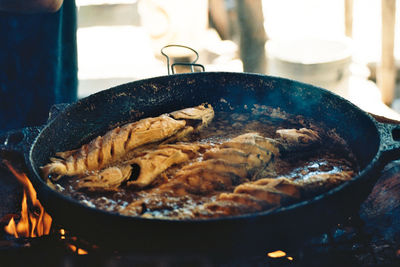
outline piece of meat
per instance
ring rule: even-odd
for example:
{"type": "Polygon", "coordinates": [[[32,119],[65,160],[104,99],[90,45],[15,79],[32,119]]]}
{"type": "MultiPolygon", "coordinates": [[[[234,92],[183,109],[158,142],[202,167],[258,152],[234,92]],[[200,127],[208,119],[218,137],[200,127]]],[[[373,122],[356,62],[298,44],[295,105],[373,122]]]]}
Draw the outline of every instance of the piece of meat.
{"type": "Polygon", "coordinates": [[[125,207],[120,207],[120,209],[118,211],[120,214],[128,216],[139,216],[143,213],[145,209],[145,205],[143,200],[138,200],[132,202],[125,207]]]}
{"type": "Polygon", "coordinates": [[[194,211],[195,217],[202,218],[208,218],[223,217],[232,216],[256,212],[261,210],[255,206],[251,205],[247,205],[239,202],[233,201],[219,201],[207,203],[203,206],[199,208],[194,211]]]}
{"type": "Polygon", "coordinates": [[[255,168],[261,166],[263,162],[262,159],[255,154],[247,153],[237,148],[215,148],[204,153],[203,158],[204,160],[213,159],[221,159],[226,161],[229,162],[237,164],[247,164],[249,169],[255,168]]]}
{"type": "Polygon", "coordinates": [[[148,151],[142,152],[144,155],[135,158],[131,160],[125,162],[125,164],[137,164],[140,168],[140,172],[137,180],[128,182],[128,186],[135,188],[141,188],[145,187],[149,185],[163,172],[173,165],[182,163],[194,158],[194,157],[198,156],[198,151],[206,146],[198,144],[184,145],[186,144],[171,144],[169,145],[160,145],[159,148],[153,151],[148,151]]]}
{"type": "Polygon", "coordinates": [[[212,202],[206,203],[195,210],[195,214],[199,217],[204,218],[239,215],[248,213],[252,213],[257,212],[278,206],[274,204],[246,193],[221,193],[217,198],[217,200],[212,202]]]}
{"type": "Polygon", "coordinates": [[[240,135],[228,141],[221,144],[218,148],[231,148],[238,149],[248,154],[253,154],[258,156],[261,160],[265,161],[269,161],[272,156],[279,156],[279,143],[272,139],[263,137],[256,133],[248,133],[246,134],[240,135]]]}
{"type": "Polygon", "coordinates": [[[211,105],[202,104],[198,106],[184,109],[180,110],[170,113],[173,118],[179,120],[184,119],[186,122],[186,126],[175,134],[161,143],[164,144],[180,141],[187,141],[189,135],[193,133],[199,132],[202,128],[206,126],[211,122],[214,117],[214,111],[211,105]]]}
{"type": "Polygon", "coordinates": [[[171,144],[164,144],[157,146],[161,149],[166,148],[172,148],[181,150],[185,153],[189,154],[191,159],[198,155],[198,153],[203,153],[207,150],[212,148],[212,145],[204,143],[183,143],[177,142],[179,143],[171,144]]]}
{"type": "Polygon", "coordinates": [[[187,126],[185,127],[177,132],[177,133],[163,141],[161,144],[166,144],[175,142],[180,141],[187,141],[188,136],[192,133],[194,132],[194,128],[191,126],[187,126]]]}
{"type": "Polygon", "coordinates": [[[203,218],[211,217],[230,216],[256,212],[273,208],[289,203],[300,198],[300,187],[288,179],[284,178],[267,178],[245,183],[237,186],[232,193],[221,193],[217,198],[217,200],[203,205],[196,210],[196,215],[203,218]]]}
{"type": "Polygon", "coordinates": [[[183,128],[187,123],[183,120],[179,121],[164,115],[154,118],[148,118],[116,128],[108,132],[103,137],[99,136],[88,144],[83,145],[80,149],[69,152],[56,153],[60,158],[52,159],[52,162],[42,167],[43,176],[47,178],[49,175],[54,180],[59,179],[62,175],[73,176],[83,176],[87,171],[98,170],[112,163],[117,162],[127,153],[131,150],[145,144],[159,141],[168,137],[176,133],[179,129],[183,128]]]}
{"type": "Polygon", "coordinates": [[[271,205],[278,206],[286,203],[295,199],[299,199],[301,195],[301,188],[296,184],[290,180],[286,178],[267,178],[247,183],[242,184],[236,187],[233,193],[248,194],[254,197],[259,200],[265,201],[271,205]]]}
{"type": "Polygon", "coordinates": [[[198,194],[203,194],[229,188],[238,183],[239,180],[245,180],[251,177],[256,169],[265,168],[273,158],[274,153],[279,153],[278,149],[272,141],[255,133],[249,133],[236,137],[229,141],[222,144],[217,148],[206,151],[203,155],[203,161],[193,163],[185,166],[175,174],[175,178],[166,184],[161,186],[160,190],[172,191],[175,190],[178,195],[187,193],[198,194]]]}
{"type": "Polygon", "coordinates": [[[252,210],[261,210],[265,207],[267,203],[248,194],[234,193],[222,193],[217,197],[217,201],[227,201],[239,203],[247,206],[251,207],[252,210]]]}
{"type": "Polygon", "coordinates": [[[50,178],[55,181],[64,175],[69,176],[83,176],[89,171],[98,170],[102,169],[120,161],[134,149],[146,144],[158,142],[170,138],[169,141],[177,141],[183,139],[189,134],[195,130],[199,130],[210,122],[214,116],[214,111],[211,105],[199,105],[199,106],[176,111],[166,115],[162,115],[154,118],[146,118],[139,121],[127,124],[121,127],[117,127],[102,136],[97,137],[89,143],[84,145],[80,148],[74,150],[56,153],[57,158],[52,158],[50,163],[42,167],[42,174],[45,179],[50,178]],[[190,125],[186,125],[189,123],[195,125],[195,129],[190,125]],[[193,120],[201,122],[193,124],[193,120]]]}
{"type": "Polygon", "coordinates": [[[279,154],[279,144],[276,140],[269,138],[261,136],[260,134],[255,132],[250,132],[252,133],[248,133],[240,135],[232,139],[228,142],[223,143],[220,147],[236,147],[237,144],[240,144],[245,145],[243,149],[248,149],[250,150],[245,152],[252,152],[254,146],[263,150],[268,151],[272,153],[276,156],[280,155],[279,154]]]}
{"type": "Polygon", "coordinates": [[[234,193],[240,193],[252,195],[254,197],[260,200],[265,201],[270,204],[274,206],[278,206],[286,202],[291,198],[291,197],[276,189],[272,187],[268,186],[257,185],[248,183],[247,184],[243,184],[235,188],[234,193]]]}
{"type": "Polygon", "coordinates": [[[294,150],[312,146],[321,143],[321,137],[318,132],[310,129],[304,128],[299,129],[282,129],[275,131],[281,140],[283,147],[287,150],[294,150]]]}
{"type": "Polygon", "coordinates": [[[236,137],[228,141],[223,143],[217,148],[206,152],[203,157],[206,159],[219,158],[231,162],[245,164],[246,168],[248,172],[247,176],[252,180],[256,179],[264,172],[273,172],[274,167],[273,162],[275,157],[279,155],[279,144],[273,139],[263,137],[256,133],[248,133],[236,137]]]}
{"type": "Polygon", "coordinates": [[[179,171],[176,174],[177,179],[182,176],[188,176],[193,171],[199,170],[199,169],[223,173],[232,173],[238,176],[242,177],[246,177],[247,173],[245,164],[239,164],[227,161],[220,159],[208,159],[210,160],[196,162],[192,164],[185,166],[179,171]]]}
{"type": "MultiPolygon", "coordinates": [[[[197,131],[201,129],[202,127],[207,126],[209,122],[211,122],[214,117],[214,111],[211,105],[207,104],[197,106],[180,110],[170,113],[171,116],[175,119],[180,120],[178,119],[193,120],[198,121],[199,119],[202,123],[196,123],[195,130],[197,131]]],[[[192,123],[188,122],[189,126],[192,123]]]]}
{"type": "MultiPolygon", "coordinates": [[[[165,192],[178,196],[189,194],[201,195],[212,194],[218,191],[226,191],[233,190],[234,186],[244,181],[243,176],[237,175],[245,173],[244,167],[230,165],[225,162],[216,160],[209,164],[194,164],[195,168],[184,168],[176,174],[175,178],[167,183],[155,189],[160,193],[165,192]]],[[[202,161],[197,163],[203,163],[202,161]]]]}
{"type": "Polygon", "coordinates": [[[253,182],[251,183],[255,185],[266,186],[271,187],[291,197],[297,198],[301,198],[302,190],[301,186],[294,182],[289,179],[282,177],[278,178],[264,178],[253,182]]]}
{"type": "Polygon", "coordinates": [[[318,174],[311,176],[306,179],[301,179],[293,181],[302,188],[303,192],[303,196],[306,198],[314,196],[320,194],[329,190],[341,184],[346,181],[350,180],[354,175],[354,171],[343,171],[336,173],[326,173],[318,174]]]}
{"type": "Polygon", "coordinates": [[[132,167],[129,165],[123,165],[117,166],[107,168],[103,170],[93,174],[77,180],[76,185],[77,190],[84,190],[93,192],[94,191],[98,192],[111,191],[116,191],[121,184],[130,178],[132,171],[132,167]]]}
{"type": "Polygon", "coordinates": [[[142,188],[147,186],[153,182],[157,176],[174,164],[178,164],[189,160],[189,156],[180,150],[165,148],[163,149],[159,149],[155,151],[151,151],[143,156],[134,159],[127,162],[130,164],[137,164],[140,168],[140,173],[137,180],[128,182],[128,186],[138,188],[142,188]]]}

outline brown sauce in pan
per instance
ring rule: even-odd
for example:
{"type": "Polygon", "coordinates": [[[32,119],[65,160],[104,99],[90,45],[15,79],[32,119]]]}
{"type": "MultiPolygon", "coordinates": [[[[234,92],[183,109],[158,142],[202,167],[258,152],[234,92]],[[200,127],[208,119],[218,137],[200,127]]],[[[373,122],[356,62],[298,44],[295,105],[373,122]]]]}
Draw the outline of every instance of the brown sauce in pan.
{"type": "MultiPolygon", "coordinates": [[[[304,181],[316,175],[325,174],[333,175],[346,171],[352,171],[357,174],[358,168],[349,150],[341,139],[331,131],[326,131],[323,127],[309,122],[298,116],[291,117],[286,114],[280,115],[279,111],[267,112],[261,108],[260,110],[254,110],[247,113],[238,113],[216,112],[213,121],[199,133],[192,136],[190,141],[217,145],[244,133],[256,132],[265,137],[277,139],[276,129],[310,128],[324,135],[325,140],[318,147],[304,151],[300,150],[293,153],[274,159],[274,172],[268,177],[285,177],[293,181],[304,181]],[[269,116],[275,112],[277,116],[269,116]]],[[[216,201],[219,195],[224,192],[232,192],[232,187],[215,191],[211,191],[207,194],[187,194],[183,195],[159,194],[154,194],[154,188],[164,183],[168,179],[174,179],[174,173],[182,167],[181,165],[174,165],[157,178],[156,183],[149,187],[141,190],[133,190],[123,185],[114,192],[92,192],[80,191],[75,187],[76,177],[63,178],[55,184],[57,190],[64,194],[73,198],[88,206],[111,212],[120,213],[128,215],[168,219],[175,219],[198,218],[196,210],[204,204],[216,201]],[[142,201],[140,212],[127,213],[123,211],[129,204],[138,200],[142,201]]],[[[202,161],[201,155],[193,161],[202,161]]],[[[325,189],[321,188],[318,193],[322,193],[325,189]]],[[[132,179],[136,178],[134,173],[132,179]]]]}

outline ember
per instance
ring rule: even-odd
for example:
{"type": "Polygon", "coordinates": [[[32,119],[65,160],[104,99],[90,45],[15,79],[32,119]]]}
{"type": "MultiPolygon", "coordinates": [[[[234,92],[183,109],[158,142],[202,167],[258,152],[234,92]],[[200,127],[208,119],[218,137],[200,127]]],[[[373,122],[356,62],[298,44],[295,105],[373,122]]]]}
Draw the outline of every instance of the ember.
{"type": "Polygon", "coordinates": [[[85,255],[89,253],[85,250],[77,247],[77,246],[70,244],[68,244],[68,246],[71,250],[72,251],[78,254],[79,255],[85,255]]]}
{"type": "Polygon", "coordinates": [[[287,260],[292,261],[294,260],[294,258],[290,256],[287,256],[287,253],[281,250],[276,250],[278,251],[275,251],[267,253],[267,256],[271,258],[281,258],[286,257],[287,260]]]}
{"type": "Polygon", "coordinates": [[[286,256],[286,253],[283,251],[280,250],[276,251],[267,253],[268,256],[272,258],[277,258],[286,256]]]}
{"type": "Polygon", "coordinates": [[[37,198],[36,192],[32,184],[28,178],[24,173],[20,173],[13,168],[9,162],[4,161],[4,163],[14,175],[23,186],[23,196],[22,203],[21,216],[17,224],[15,221],[13,216],[9,222],[8,225],[4,228],[7,233],[13,235],[17,238],[22,237],[38,237],[44,235],[48,235],[51,229],[52,219],[49,214],[45,212],[43,207],[37,198]]]}

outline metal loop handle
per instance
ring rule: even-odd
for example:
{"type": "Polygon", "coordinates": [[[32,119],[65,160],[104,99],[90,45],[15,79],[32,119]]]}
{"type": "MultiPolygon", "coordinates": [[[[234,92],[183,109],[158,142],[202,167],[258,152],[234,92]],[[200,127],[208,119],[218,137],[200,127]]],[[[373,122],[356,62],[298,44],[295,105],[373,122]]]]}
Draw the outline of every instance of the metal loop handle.
{"type": "Polygon", "coordinates": [[[172,45],[167,45],[162,48],[161,50],[161,54],[166,57],[167,61],[167,63],[168,75],[174,74],[175,74],[175,69],[173,69],[177,66],[190,66],[191,72],[194,72],[194,67],[200,67],[204,73],[205,69],[205,68],[203,65],[199,64],[196,63],[199,58],[199,55],[197,51],[190,47],[182,45],[170,44],[172,45]],[[163,51],[167,48],[169,48],[170,47],[177,47],[187,49],[192,51],[196,56],[196,58],[190,63],[182,62],[178,62],[171,64],[170,63],[170,57],[163,51]]]}
{"type": "Polygon", "coordinates": [[[380,134],[381,144],[380,150],[385,154],[384,158],[386,162],[384,163],[391,161],[400,159],[400,124],[396,124],[384,123],[379,122],[377,123],[379,134],[380,134]]]}

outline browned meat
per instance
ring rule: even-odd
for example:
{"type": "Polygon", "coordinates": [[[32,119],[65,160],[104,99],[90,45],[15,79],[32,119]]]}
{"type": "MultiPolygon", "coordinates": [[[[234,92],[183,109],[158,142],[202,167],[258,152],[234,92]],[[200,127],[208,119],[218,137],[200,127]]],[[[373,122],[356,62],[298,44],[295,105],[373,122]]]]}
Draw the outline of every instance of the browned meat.
{"type": "Polygon", "coordinates": [[[247,153],[252,154],[259,155],[260,158],[265,161],[269,161],[271,157],[271,153],[278,157],[279,153],[279,143],[275,140],[261,136],[257,133],[246,133],[248,134],[243,134],[236,137],[227,142],[221,144],[219,148],[237,148],[247,153]]]}
{"type": "Polygon", "coordinates": [[[238,186],[234,189],[233,193],[222,193],[218,196],[216,201],[207,203],[197,209],[195,212],[197,216],[206,218],[211,217],[230,216],[237,215],[265,210],[286,204],[296,199],[300,198],[300,187],[291,181],[285,178],[266,178],[253,182],[245,183],[238,186]]]}
{"type": "Polygon", "coordinates": [[[154,118],[148,118],[116,128],[108,132],[102,137],[98,137],[88,144],[84,145],[79,150],[56,153],[61,159],[52,159],[52,162],[46,165],[42,169],[43,174],[46,178],[50,175],[53,180],[56,180],[63,175],[73,176],[76,175],[84,176],[87,171],[98,170],[114,162],[118,161],[129,151],[144,144],[161,140],[176,133],[180,129],[186,125],[186,121],[178,121],[164,115],[154,118]]]}
{"type": "Polygon", "coordinates": [[[159,146],[159,148],[163,149],[164,148],[169,148],[178,149],[187,154],[189,154],[189,158],[193,158],[199,154],[197,153],[203,153],[207,150],[212,148],[212,146],[208,144],[200,143],[176,143],[174,144],[164,144],[159,146]]]}
{"type": "Polygon", "coordinates": [[[236,164],[245,164],[248,170],[259,167],[263,164],[263,162],[261,158],[254,154],[246,153],[239,149],[231,148],[221,148],[223,149],[215,148],[217,149],[210,150],[204,153],[203,158],[205,160],[213,159],[217,159],[224,160],[224,161],[236,164]]]}
{"type": "Polygon", "coordinates": [[[250,205],[244,204],[240,202],[234,201],[218,201],[214,202],[207,203],[202,207],[194,211],[196,217],[204,218],[233,216],[243,214],[255,212],[262,210],[254,205],[250,205]]]}
{"type": "MultiPolygon", "coordinates": [[[[269,149],[279,154],[279,150],[275,146],[274,142],[262,137],[255,133],[250,133],[239,136],[219,146],[226,148],[218,149],[218,148],[206,151],[203,155],[203,161],[193,163],[185,166],[174,175],[174,179],[159,187],[160,192],[174,192],[180,196],[186,193],[199,194],[205,194],[220,190],[227,190],[238,183],[239,180],[244,181],[250,177],[255,168],[263,168],[270,163],[274,154],[269,149]]],[[[152,166],[151,169],[156,171],[155,176],[151,176],[151,179],[160,174],[159,170],[164,171],[166,168],[152,166]]],[[[187,145],[179,144],[180,148],[184,152],[188,150],[194,153],[193,148],[187,145]]],[[[130,182],[130,184],[139,184],[142,178],[139,176],[138,182],[130,182]]],[[[135,159],[130,162],[140,161],[142,159],[135,159]]],[[[165,166],[162,164],[157,164],[157,166],[165,166]]],[[[170,148],[174,145],[167,145],[170,148]]],[[[207,149],[204,144],[203,149],[207,149]]],[[[150,183],[145,183],[142,185],[147,185],[150,183]]],[[[201,148],[197,147],[196,151],[201,148]]]]}
{"type": "Polygon", "coordinates": [[[185,127],[177,132],[177,133],[163,141],[162,144],[166,144],[175,142],[180,141],[186,141],[188,136],[193,132],[194,132],[194,128],[191,126],[187,126],[185,127]]]}
{"type": "Polygon", "coordinates": [[[249,194],[260,200],[266,201],[272,205],[277,206],[281,205],[286,199],[291,197],[282,192],[270,186],[257,185],[249,183],[248,184],[244,184],[239,186],[235,188],[234,193],[238,193],[249,194]]]}
{"type": "Polygon", "coordinates": [[[125,162],[125,164],[135,164],[139,165],[140,169],[140,173],[138,177],[135,181],[128,182],[128,186],[131,186],[135,188],[142,188],[149,185],[164,171],[173,165],[182,163],[194,158],[194,157],[198,156],[198,151],[206,145],[200,145],[194,144],[190,145],[180,144],[171,144],[169,145],[163,145],[159,146],[159,149],[152,151],[147,151],[141,156],[125,162]]]}
{"type": "Polygon", "coordinates": [[[181,170],[177,172],[176,176],[177,178],[185,176],[189,176],[192,171],[203,170],[225,173],[232,173],[238,176],[242,177],[246,177],[247,173],[246,167],[245,164],[241,164],[231,163],[231,162],[219,159],[212,159],[204,161],[196,162],[190,165],[185,166],[181,170]]]}
{"type": "Polygon", "coordinates": [[[337,186],[346,181],[350,180],[354,175],[354,171],[344,171],[337,173],[325,173],[319,174],[303,179],[297,180],[294,182],[302,188],[304,197],[309,197],[317,195],[337,186]]]}
{"type": "Polygon", "coordinates": [[[266,186],[271,187],[291,197],[298,198],[300,198],[301,194],[301,188],[299,185],[292,181],[286,178],[282,177],[280,178],[265,178],[252,182],[255,185],[266,186]]]}
{"type": "Polygon", "coordinates": [[[151,151],[143,156],[134,159],[129,161],[130,164],[135,164],[139,165],[140,169],[140,173],[138,178],[134,181],[128,182],[128,186],[133,186],[137,188],[141,188],[147,186],[154,181],[156,177],[172,165],[181,163],[189,160],[189,156],[180,150],[169,148],[162,149],[158,149],[154,151],[151,151]]]}
{"type": "Polygon", "coordinates": [[[188,193],[201,195],[213,193],[216,191],[228,190],[232,190],[234,185],[236,185],[246,179],[244,177],[246,173],[245,166],[237,164],[231,164],[221,160],[208,160],[203,162],[197,162],[189,166],[186,166],[176,174],[174,179],[168,183],[162,185],[158,188],[162,193],[163,191],[172,192],[176,195],[184,195],[188,193]]]}
{"type": "Polygon", "coordinates": [[[169,138],[164,141],[163,144],[170,143],[178,141],[187,141],[187,138],[191,133],[200,131],[203,127],[207,126],[209,122],[211,122],[214,117],[214,111],[211,105],[199,105],[199,106],[176,111],[169,114],[175,119],[182,119],[186,120],[187,124],[184,128],[169,138]]]}
{"type": "Polygon", "coordinates": [[[180,110],[170,113],[171,116],[175,119],[180,120],[178,119],[193,120],[201,120],[201,123],[197,125],[195,130],[199,130],[203,127],[208,125],[209,121],[210,123],[214,117],[214,111],[211,105],[207,104],[209,105],[200,105],[196,107],[193,107],[180,110]]]}
{"type": "Polygon", "coordinates": [[[317,131],[305,128],[300,128],[302,129],[281,129],[276,131],[283,144],[283,145],[287,150],[302,149],[300,148],[311,146],[317,144],[321,142],[321,138],[317,131]]]}
{"type": "Polygon", "coordinates": [[[218,201],[230,201],[235,202],[249,206],[252,206],[253,208],[258,210],[263,208],[261,207],[266,206],[264,202],[248,194],[234,193],[221,193],[217,198],[218,201]]]}
{"type": "Polygon", "coordinates": [[[119,213],[123,215],[132,216],[139,216],[143,213],[145,206],[144,202],[143,200],[140,200],[132,202],[130,204],[125,207],[121,207],[119,210],[119,213]]]}
{"type": "Polygon", "coordinates": [[[130,165],[125,165],[121,166],[115,167],[110,167],[103,170],[97,173],[88,176],[78,180],[76,185],[77,189],[91,191],[114,191],[125,181],[129,179],[132,172],[132,169],[130,165]]]}
{"type": "Polygon", "coordinates": [[[248,133],[236,137],[227,142],[223,143],[216,149],[208,151],[204,155],[204,159],[211,159],[216,158],[224,160],[228,162],[244,164],[248,172],[246,177],[254,180],[264,173],[274,172],[274,165],[272,164],[275,157],[279,155],[279,144],[273,139],[263,137],[256,133],[248,133]]]}
{"type": "Polygon", "coordinates": [[[127,124],[121,127],[118,127],[84,145],[79,149],[57,153],[58,158],[52,158],[50,163],[42,167],[42,173],[45,178],[51,177],[54,180],[58,180],[62,175],[73,176],[82,176],[86,175],[88,171],[99,170],[120,161],[132,150],[146,144],[158,142],[170,137],[175,141],[181,139],[192,131],[192,126],[185,127],[188,122],[184,119],[201,121],[197,127],[199,129],[211,121],[214,116],[213,108],[209,105],[206,107],[200,104],[200,106],[177,111],[170,114],[174,119],[167,115],[163,115],[153,118],[146,118],[136,122],[127,124]]]}

